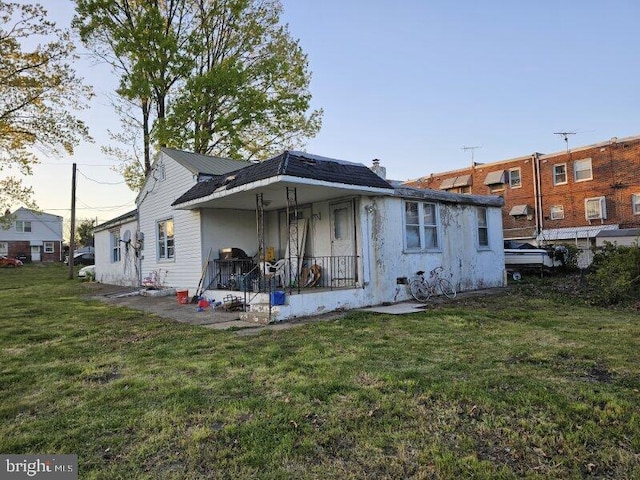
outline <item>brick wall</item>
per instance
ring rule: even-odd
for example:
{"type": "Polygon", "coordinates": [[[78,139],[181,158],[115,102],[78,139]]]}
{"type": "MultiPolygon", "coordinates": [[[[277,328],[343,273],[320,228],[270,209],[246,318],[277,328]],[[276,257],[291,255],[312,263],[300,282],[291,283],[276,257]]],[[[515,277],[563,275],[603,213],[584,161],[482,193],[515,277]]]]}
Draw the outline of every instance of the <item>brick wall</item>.
{"type": "MultiPolygon", "coordinates": [[[[640,228],[640,215],[632,213],[632,194],[640,194],[640,136],[625,140],[605,142],[588,147],[574,149],[570,152],[539,156],[541,209],[540,222],[543,228],[558,228],[608,224],[619,224],[621,228],[640,228]],[[587,220],[585,216],[585,198],[605,197],[606,207],[606,219],[587,220]],[[574,173],[575,162],[591,158],[592,180],[576,181],[574,173]],[[554,165],[566,165],[566,183],[557,185],[554,181],[554,165]],[[551,206],[563,206],[565,218],[551,219],[551,206]]],[[[407,182],[407,187],[439,189],[443,181],[471,174],[472,181],[467,193],[482,195],[501,195],[505,201],[503,209],[504,238],[519,238],[534,237],[536,228],[535,209],[535,180],[533,155],[510,160],[479,165],[458,170],[434,174],[407,182]],[[492,189],[484,183],[488,173],[501,170],[507,172],[503,189],[492,189]],[[528,205],[531,215],[517,216],[509,215],[513,207],[518,205],[528,205]],[[508,172],[512,169],[520,169],[520,186],[510,186],[508,172]]],[[[462,193],[460,187],[447,190],[462,193]]]]}
{"type": "MultiPolygon", "coordinates": [[[[8,257],[18,257],[24,255],[31,259],[31,247],[29,241],[8,241],[8,257]]],[[[61,261],[60,245],[60,241],[52,241],[54,249],[53,253],[44,253],[44,246],[41,247],[41,262],[57,262],[61,261]]]]}
{"type": "Polygon", "coordinates": [[[640,192],[640,139],[632,142],[614,143],[552,156],[543,156],[540,160],[540,170],[542,189],[543,220],[545,228],[558,228],[591,225],[618,224],[623,228],[640,227],[640,215],[634,215],[632,209],[632,194],[640,192]],[[587,220],[585,216],[585,198],[605,197],[606,209],[606,219],[587,220]],[[576,181],[574,170],[577,161],[591,158],[592,180],[576,181]],[[554,165],[566,165],[567,183],[558,185],[554,184],[554,165]],[[565,219],[552,220],[550,213],[553,205],[564,205],[565,219]]]}

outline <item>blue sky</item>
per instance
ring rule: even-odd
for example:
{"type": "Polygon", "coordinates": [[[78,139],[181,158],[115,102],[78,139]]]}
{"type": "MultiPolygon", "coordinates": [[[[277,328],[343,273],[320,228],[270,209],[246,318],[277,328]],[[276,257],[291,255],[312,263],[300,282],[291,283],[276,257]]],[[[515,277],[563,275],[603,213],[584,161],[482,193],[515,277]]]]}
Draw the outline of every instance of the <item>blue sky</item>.
{"type": "MultiPolygon", "coordinates": [[[[477,162],[492,162],[539,152],[550,153],[565,150],[564,140],[553,132],[573,131],[569,146],[578,147],[617,137],[640,135],[640,65],[638,61],[640,2],[633,0],[601,1],[581,0],[524,2],[500,0],[471,1],[357,0],[283,0],[284,20],[307,54],[312,77],[313,107],[324,109],[323,129],[305,148],[310,153],[369,164],[378,157],[390,178],[404,180],[469,165],[472,153],[462,146],[480,146],[473,152],[477,162]]],[[[114,161],[103,156],[99,147],[108,141],[106,129],[117,125],[107,97],[115,83],[106,68],[89,65],[85,58],[76,67],[98,94],[90,110],[82,113],[97,143],[81,146],[74,158],[46,159],[29,181],[34,187],[39,205],[46,211],[68,216],[71,162],[76,161],[83,175],[78,178],[79,218],[97,218],[101,222],[133,208],[135,195],[121,185],[104,185],[96,182],[116,183],[121,179],[106,166],[114,161]]],[[[62,0],[43,1],[61,27],[72,17],[72,4],[62,0]]]]}

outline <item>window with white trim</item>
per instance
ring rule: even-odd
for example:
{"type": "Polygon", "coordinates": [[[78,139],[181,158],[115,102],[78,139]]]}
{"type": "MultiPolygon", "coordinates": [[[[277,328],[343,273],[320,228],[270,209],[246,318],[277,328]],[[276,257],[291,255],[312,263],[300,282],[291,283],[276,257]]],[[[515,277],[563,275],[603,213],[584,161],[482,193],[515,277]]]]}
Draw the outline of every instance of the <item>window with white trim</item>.
{"type": "Polygon", "coordinates": [[[550,213],[550,219],[553,220],[558,220],[563,219],[565,218],[564,207],[563,205],[553,205],[555,206],[551,206],[550,213]]]}
{"type": "Polygon", "coordinates": [[[587,220],[605,219],[607,218],[606,209],[606,201],[604,196],[600,197],[597,197],[585,199],[585,216],[587,220]]]}
{"type": "Polygon", "coordinates": [[[592,180],[592,165],[591,158],[586,158],[588,159],[576,160],[574,163],[574,178],[576,182],[592,180]]]}
{"type": "Polygon", "coordinates": [[[553,181],[554,185],[562,185],[567,183],[567,176],[566,163],[561,164],[557,164],[553,166],[553,181]]]}
{"type": "Polygon", "coordinates": [[[521,186],[521,172],[520,168],[513,168],[509,170],[509,180],[510,188],[520,188],[521,186]]]}
{"type": "Polygon", "coordinates": [[[175,255],[174,234],[174,227],[173,218],[157,222],[157,255],[158,259],[173,259],[175,255]]]}
{"type": "Polygon", "coordinates": [[[438,234],[438,218],[437,207],[435,203],[405,201],[405,248],[408,250],[433,250],[439,248],[438,234]]]}
{"type": "Polygon", "coordinates": [[[7,256],[8,254],[8,242],[0,242],[0,255],[4,255],[7,256]]]}
{"type": "Polygon", "coordinates": [[[477,218],[478,238],[478,246],[481,248],[485,248],[489,247],[488,226],[487,211],[487,207],[476,207],[477,218]]]}
{"type": "Polygon", "coordinates": [[[121,261],[121,248],[120,235],[119,230],[115,231],[112,231],[110,235],[111,251],[111,262],[116,263],[121,261]]]}
{"type": "Polygon", "coordinates": [[[27,221],[17,220],[16,223],[16,231],[21,233],[25,233],[32,232],[32,225],[31,221],[27,221]]]}
{"type": "Polygon", "coordinates": [[[46,253],[50,254],[54,253],[54,242],[44,242],[44,253],[46,253]]]}
{"type": "Polygon", "coordinates": [[[632,194],[632,208],[633,214],[640,215],[640,193],[636,194],[632,194]]]}

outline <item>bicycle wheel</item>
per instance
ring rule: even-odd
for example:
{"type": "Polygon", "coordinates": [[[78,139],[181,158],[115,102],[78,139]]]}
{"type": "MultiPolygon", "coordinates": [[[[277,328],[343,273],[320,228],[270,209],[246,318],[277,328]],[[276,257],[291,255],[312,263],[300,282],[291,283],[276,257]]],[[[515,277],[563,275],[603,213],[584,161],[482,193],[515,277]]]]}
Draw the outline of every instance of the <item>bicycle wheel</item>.
{"type": "Polygon", "coordinates": [[[417,301],[425,303],[430,299],[431,293],[427,285],[423,281],[417,280],[413,280],[410,284],[410,290],[412,295],[417,301]]]}
{"type": "Polygon", "coordinates": [[[448,279],[441,278],[438,282],[438,290],[449,299],[452,299],[456,297],[456,290],[452,283],[448,279]]]}

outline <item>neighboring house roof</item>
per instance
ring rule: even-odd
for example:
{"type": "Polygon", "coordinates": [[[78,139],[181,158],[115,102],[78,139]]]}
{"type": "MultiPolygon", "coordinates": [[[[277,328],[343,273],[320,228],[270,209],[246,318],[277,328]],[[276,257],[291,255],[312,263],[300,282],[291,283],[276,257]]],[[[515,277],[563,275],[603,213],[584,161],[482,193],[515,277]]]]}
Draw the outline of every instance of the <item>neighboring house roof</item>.
{"type": "Polygon", "coordinates": [[[44,220],[48,220],[63,221],[63,217],[57,215],[40,212],[25,208],[26,207],[21,207],[14,212],[13,215],[16,215],[18,219],[30,219],[43,221],[44,220]]]}
{"type": "Polygon", "coordinates": [[[137,219],[137,210],[133,210],[114,218],[94,227],[93,231],[96,232],[102,231],[125,223],[133,221],[137,219]]]}
{"type": "Polygon", "coordinates": [[[223,175],[229,172],[243,168],[254,163],[241,160],[235,160],[189,152],[167,148],[162,148],[161,151],[191,172],[197,174],[223,175]]]}
{"type": "Polygon", "coordinates": [[[640,236],[640,228],[631,228],[629,229],[607,230],[600,231],[597,235],[596,234],[597,238],[618,237],[633,237],[640,236]]]}
{"type": "Polygon", "coordinates": [[[424,189],[413,187],[400,186],[395,188],[394,195],[400,197],[407,198],[411,198],[436,201],[450,203],[465,204],[489,207],[502,207],[504,204],[504,199],[499,196],[476,195],[452,193],[446,191],[430,189],[424,189]]]}
{"type": "Polygon", "coordinates": [[[540,232],[537,237],[537,241],[546,241],[569,240],[579,238],[593,238],[601,232],[607,230],[618,230],[618,226],[616,223],[612,225],[584,226],[585,227],[570,227],[551,229],[545,229],[540,232]]]}
{"type": "Polygon", "coordinates": [[[215,177],[209,180],[197,184],[173,202],[173,206],[206,197],[219,190],[229,190],[237,187],[272,178],[281,176],[310,179],[322,182],[392,190],[393,186],[362,164],[348,162],[295,151],[285,151],[280,155],[233,172],[215,177]]]}

